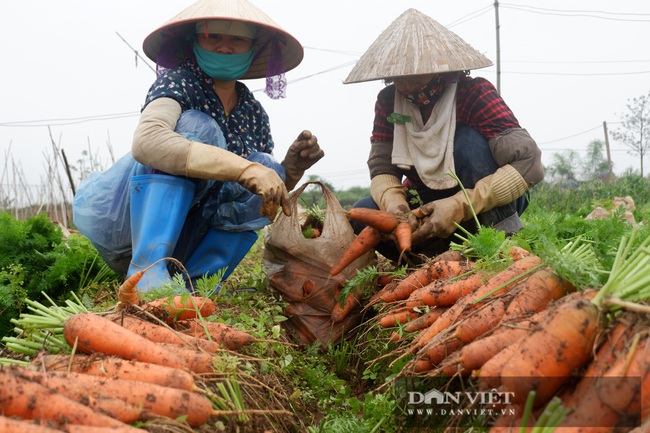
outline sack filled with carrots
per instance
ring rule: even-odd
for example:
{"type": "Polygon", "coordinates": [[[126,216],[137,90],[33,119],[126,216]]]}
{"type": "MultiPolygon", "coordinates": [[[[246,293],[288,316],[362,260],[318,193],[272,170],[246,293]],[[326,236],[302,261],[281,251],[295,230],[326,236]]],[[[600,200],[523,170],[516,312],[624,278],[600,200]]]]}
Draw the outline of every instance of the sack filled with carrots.
{"type": "Polygon", "coordinates": [[[264,266],[269,285],[288,304],[285,310],[288,320],[282,324],[301,345],[319,342],[324,346],[330,343],[337,343],[350,335],[361,321],[362,305],[359,298],[351,299],[343,313],[338,311],[346,302],[339,303],[339,295],[347,280],[352,279],[358,270],[362,270],[375,263],[376,257],[372,249],[367,249],[350,261],[335,276],[330,272],[356,239],[345,212],[332,192],[322,182],[307,182],[292,193],[289,201],[291,216],[279,215],[265,237],[264,266]],[[306,237],[301,214],[298,209],[298,200],[305,189],[312,184],[321,188],[326,206],[321,215],[322,228],[318,237],[306,237]]]}
{"type": "Polygon", "coordinates": [[[475,391],[508,393],[510,408],[516,408],[516,416],[502,416],[494,420],[493,432],[518,431],[523,424],[532,427],[556,427],[555,432],[574,431],[579,427],[599,427],[604,432],[616,426],[633,427],[650,418],[650,399],[644,398],[642,393],[650,391],[650,349],[647,314],[650,310],[643,302],[650,299],[650,239],[634,239],[634,233],[630,239],[623,238],[611,270],[605,272],[594,263],[594,270],[607,276],[605,284],[584,284],[566,272],[571,265],[577,274],[583,274],[594,256],[589,243],[571,242],[550,254],[547,250],[539,255],[515,245],[510,239],[504,240],[497,254],[487,259],[461,256],[448,261],[453,255],[450,251],[432,259],[380,291],[373,298],[373,307],[377,310],[376,325],[387,333],[395,344],[393,366],[399,360],[407,360],[399,376],[446,378],[450,382],[464,376],[464,386],[473,387],[475,391]],[[555,416],[549,418],[548,408],[555,404],[555,416]]]}

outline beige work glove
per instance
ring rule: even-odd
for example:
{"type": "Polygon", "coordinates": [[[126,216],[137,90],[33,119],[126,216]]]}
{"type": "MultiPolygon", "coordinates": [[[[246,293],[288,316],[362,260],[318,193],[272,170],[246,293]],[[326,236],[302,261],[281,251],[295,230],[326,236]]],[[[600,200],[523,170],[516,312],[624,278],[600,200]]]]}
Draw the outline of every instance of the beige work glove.
{"type": "MultiPolygon", "coordinates": [[[[428,203],[412,211],[413,215],[421,220],[419,227],[413,234],[413,245],[435,237],[443,238],[452,234],[456,229],[456,225],[473,217],[471,208],[464,194],[461,190],[453,196],[428,203]]],[[[528,190],[528,185],[519,172],[510,165],[505,165],[492,174],[478,181],[473,189],[466,189],[467,195],[476,215],[494,208],[508,204],[520,197],[528,190]]]]}
{"type": "Polygon", "coordinates": [[[261,164],[249,161],[225,149],[196,142],[192,142],[188,155],[186,165],[186,176],[190,177],[223,181],[237,182],[249,191],[262,197],[263,202],[260,212],[260,216],[266,216],[272,221],[276,218],[279,206],[288,217],[291,213],[288,201],[287,190],[283,181],[275,171],[261,164]]]}
{"type": "Polygon", "coordinates": [[[285,184],[288,191],[292,190],[298,183],[304,174],[305,171],[311,167],[324,156],[324,152],[319,145],[317,139],[309,130],[303,130],[289,148],[285,157],[281,164],[285,168],[286,176],[285,184]]]}
{"type": "Polygon", "coordinates": [[[401,217],[410,212],[410,208],[407,201],[406,188],[396,176],[388,174],[375,175],[371,180],[371,196],[380,209],[401,217]]]}

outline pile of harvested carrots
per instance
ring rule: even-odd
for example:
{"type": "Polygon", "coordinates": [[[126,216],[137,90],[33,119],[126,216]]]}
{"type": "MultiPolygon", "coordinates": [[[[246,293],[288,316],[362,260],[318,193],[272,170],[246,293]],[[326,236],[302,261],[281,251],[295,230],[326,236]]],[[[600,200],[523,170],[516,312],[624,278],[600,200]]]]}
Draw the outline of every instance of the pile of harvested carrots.
{"type": "Polygon", "coordinates": [[[108,431],[116,433],[146,430],[131,426],[136,423],[154,420],[192,427],[202,426],[212,416],[223,412],[214,409],[208,393],[197,386],[194,380],[213,373],[213,356],[218,351],[237,350],[258,340],[250,334],[224,324],[202,320],[214,312],[215,305],[212,299],[183,295],[168,299],[153,301],[140,306],[139,311],[147,317],[160,317],[157,321],[150,321],[122,311],[103,315],[87,312],[70,315],[63,324],[62,335],[72,349],[72,354],[40,354],[27,366],[4,366],[0,371],[0,432],[83,432],[108,431]]]}
{"type": "MultiPolygon", "coordinates": [[[[559,398],[566,413],[554,427],[556,432],[605,432],[622,423],[628,426],[650,420],[650,345],[647,315],[650,310],[636,303],[636,313],[611,306],[627,304],[613,299],[622,293],[619,289],[574,287],[563,279],[539,257],[517,246],[509,246],[502,258],[508,266],[492,272],[451,249],[410,272],[406,277],[388,283],[373,296],[370,303],[377,311],[376,323],[391,333],[390,340],[396,343],[395,358],[408,360],[401,374],[422,377],[464,377],[479,391],[511,392],[510,403],[518,410],[492,420],[492,432],[520,431],[522,425],[535,426],[545,407],[553,398],[559,398]]],[[[619,271],[610,275],[611,286],[630,288],[626,293],[633,293],[631,286],[650,287],[647,271],[642,277],[638,271],[647,268],[650,258],[647,240],[619,271]]]]}

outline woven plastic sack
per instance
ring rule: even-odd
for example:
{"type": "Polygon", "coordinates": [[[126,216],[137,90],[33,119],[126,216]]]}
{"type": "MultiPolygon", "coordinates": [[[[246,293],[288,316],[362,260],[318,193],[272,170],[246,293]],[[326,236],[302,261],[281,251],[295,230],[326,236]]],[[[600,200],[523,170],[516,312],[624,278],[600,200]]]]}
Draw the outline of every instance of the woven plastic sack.
{"type": "Polygon", "coordinates": [[[329,277],[329,271],[355,238],[353,230],[342,207],[332,192],[320,182],[306,182],[290,196],[291,216],[279,215],[265,237],[265,248],[263,260],[270,287],[278,293],[289,306],[284,310],[288,320],[282,323],[300,344],[309,344],[319,341],[324,348],[328,343],[337,344],[343,339],[353,335],[361,320],[361,307],[359,306],[345,317],[342,321],[335,323],[331,321],[331,312],[338,300],[338,293],[347,280],[355,276],[357,271],[375,263],[376,257],[373,250],[355,261],[335,277],[329,277]],[[326,205],[322,230],[320,236],[308,239],[303,234],[297,204],[299,197],[308,185],[317,185],[321,187],[326,205]]]}

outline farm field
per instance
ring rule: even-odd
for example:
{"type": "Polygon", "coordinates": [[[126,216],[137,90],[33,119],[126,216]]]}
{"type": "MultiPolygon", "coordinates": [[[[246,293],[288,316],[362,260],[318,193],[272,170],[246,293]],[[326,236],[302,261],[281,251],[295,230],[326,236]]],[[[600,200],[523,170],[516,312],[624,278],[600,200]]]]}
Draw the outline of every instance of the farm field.
{"type": "MultiPolygon", "coordinates": [[[[567,189],[542,183],[533,189],[530,206],[522,217],[525,229],[509,238],[484,228],[476,236],[462,235],[449,253],[408,269],[376,255],[373,263],[349,274],[335,300],[341,304],[352,292],[359,304],[349,313],[356,324],[341,341],[299,344],[291,315],[307,315],[306,311],[287,308],[300,302],[281,297],[269,280],[264,234],[226,282],[214,276],[197,281],[195,297],[172,297],[185,283],[180,275],[167,287],[134,298],[74,227],[62,228],[44,214],[18,221],[10,212],[0,213],[0,406],[7,418],[0,419],[0,430],[7,431],[17,418],[42,418],[30,431],[73,432],[75,424],[113,427],[104,431],[189,432],[316,432],[519,431],[522,423],[550,432],[586,431],[643,431],[650,405],[636,391],[648,387],[650,288],[650,181],[629,175],[607,183],[592,180],[567,189]],[[183,313],[170,310],[172,301],[184,302],[183,313]],[[125,330],[152,323],[155,330],[125,330]],[[160,332],[159,341],[144,338],[160,332]],[[59,411],[48,415],[47,405],[59,411]],[[41,407],[39,398],[51,399],[41,407]]],[[[315,205],[306,209],[314,222],[322,209],[315,205]]]]}

